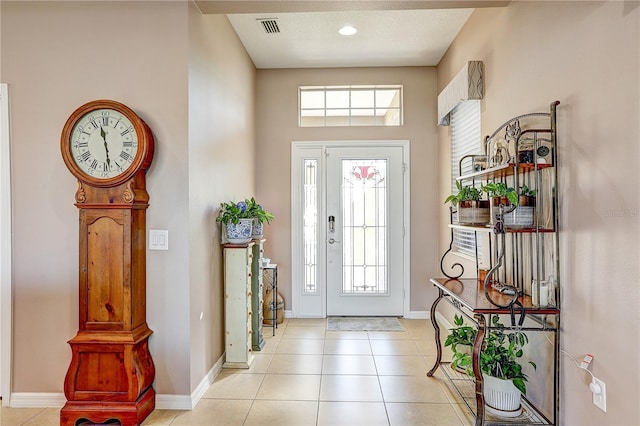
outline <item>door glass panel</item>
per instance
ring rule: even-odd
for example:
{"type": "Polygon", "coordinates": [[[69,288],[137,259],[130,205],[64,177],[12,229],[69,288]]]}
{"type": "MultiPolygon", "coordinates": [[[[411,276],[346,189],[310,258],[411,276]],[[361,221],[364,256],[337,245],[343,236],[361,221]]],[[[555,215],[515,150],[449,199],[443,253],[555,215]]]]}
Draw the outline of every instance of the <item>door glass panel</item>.
{"type": "Polygon", "coordinates": [[[303,215],[304,253],[304,293],[317,293],[317,245],[318,221],[317,178],[317,160],[311,159],[309,160],[304,160],[304,211],[303,215]]]}
{"type": "Polygon", "coordinates": [[[342,204],[343,276],[342,294],[388,294],[388,288],[386,268],[387,260],[387,227],[386,220],[387,198],[387,160],[366,160],[342,159],[342,204]]]}

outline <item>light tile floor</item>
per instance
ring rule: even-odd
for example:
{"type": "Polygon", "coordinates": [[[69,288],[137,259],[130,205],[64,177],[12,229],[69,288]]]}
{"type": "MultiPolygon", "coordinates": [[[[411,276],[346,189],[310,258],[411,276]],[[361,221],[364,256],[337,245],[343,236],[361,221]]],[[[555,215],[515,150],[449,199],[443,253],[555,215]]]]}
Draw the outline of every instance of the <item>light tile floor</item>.
{"type": "MultiPolygon", "coordinates": [[[[363,426],[386,425],[469,425],[473,423],[461,401],[449,391],[440,373],[431,379],[425,375],[434,363],[436,353],[432,326],[428,320],[401,320],[405,328],[404,332],[384,332],[326,331],[326,319],[288,319],[278,327],[276,335],[272,337],[271,328],[265,328],[266,345],[262,351],[255,353],[255,360],[249,369],[237,370],[223,369],[195,408],[191,411],[155,410],[142,425],[266,425],[273,426],[336,425],[363,426]]],[[[58,425],[59,409],[11,409],[3,407],[0,416],[0,426],[34,425],[58,425]]]]}

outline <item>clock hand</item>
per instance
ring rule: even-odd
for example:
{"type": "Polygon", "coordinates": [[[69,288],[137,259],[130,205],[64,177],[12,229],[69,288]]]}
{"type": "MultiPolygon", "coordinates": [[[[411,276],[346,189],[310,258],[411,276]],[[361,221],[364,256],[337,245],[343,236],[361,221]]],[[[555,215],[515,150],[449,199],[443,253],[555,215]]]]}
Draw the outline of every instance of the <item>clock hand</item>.
{"type": "Polygon", "coordinates": [[[101,126],[101,137],[103,138],[104,142],[105,149],[106,155],[106,159],[107,167],[110,168],[110,162],[108,146],[106,139],[106,134],[103,128],[101,126]]]}

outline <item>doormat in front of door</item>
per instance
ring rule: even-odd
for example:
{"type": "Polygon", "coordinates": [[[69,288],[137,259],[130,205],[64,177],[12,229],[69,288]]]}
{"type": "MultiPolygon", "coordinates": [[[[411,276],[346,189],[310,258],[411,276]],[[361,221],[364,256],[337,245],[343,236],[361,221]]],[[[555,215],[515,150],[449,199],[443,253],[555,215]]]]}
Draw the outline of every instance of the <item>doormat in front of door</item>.
{"type": "Polygon", "coordinates": [[[399,318],[391,317],[327,317],[327,330],[332,331],[388,331],[395,332],[406,331],[398,319],[399,318]]]}

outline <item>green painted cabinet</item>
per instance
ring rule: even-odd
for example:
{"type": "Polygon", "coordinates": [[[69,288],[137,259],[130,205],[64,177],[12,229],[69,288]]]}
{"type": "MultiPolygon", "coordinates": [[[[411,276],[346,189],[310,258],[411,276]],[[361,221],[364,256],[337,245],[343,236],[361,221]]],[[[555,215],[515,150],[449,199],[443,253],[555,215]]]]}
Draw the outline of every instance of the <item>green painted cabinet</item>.
{"type": "Polygon", "coordinates": [[[252,322],[252,350],[259,351],[266,345],[263,336],[263,281],[262,260],[264,253],[264,239],[254,240],[253,251],[253,256],[251,270],[251,301],[253,309],[252,322]]]}

